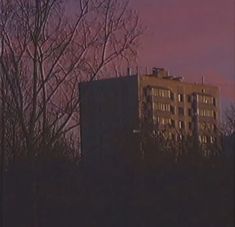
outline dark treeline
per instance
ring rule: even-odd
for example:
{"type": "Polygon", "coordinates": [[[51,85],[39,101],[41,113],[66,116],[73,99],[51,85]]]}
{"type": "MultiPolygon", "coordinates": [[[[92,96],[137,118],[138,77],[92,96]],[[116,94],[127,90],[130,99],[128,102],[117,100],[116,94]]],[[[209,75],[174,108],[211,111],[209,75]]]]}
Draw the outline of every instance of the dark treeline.
{"type": "Polygon", "coordinates": [[[174,155],[159,150],[155,147],[150,147],[146,150],[144,159],[134,155],[127,155],[128,151],[112,160],[105,160],[91,164],[83,160],[77,162],[66,156],[64,150],[59,146],[52,151],[48,151],[43,153],[35,159],[21,157],[9,163],[5,175],[4,200],[4,227],[60,226],[80,226],[84,227],[101,226],[144,226],[166,226],[215,227],[234,226],[234,199],[233,158],[222,154],[206,158],[198,153],[188,152],[184,154],[176,161],[174,155]]]}

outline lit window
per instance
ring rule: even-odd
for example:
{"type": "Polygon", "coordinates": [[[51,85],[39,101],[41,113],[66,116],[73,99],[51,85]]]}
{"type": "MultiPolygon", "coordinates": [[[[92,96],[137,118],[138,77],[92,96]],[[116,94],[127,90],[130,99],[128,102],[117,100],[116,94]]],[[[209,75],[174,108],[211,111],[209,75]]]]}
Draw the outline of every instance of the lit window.
{"type": "Polygon", "coordinates": [[[159,116],[157,116],[153,115],[153,123],[155,124],[159,124],[160,123],[160,119],[159,116]]]}
{"type": "Polygon", "coordinates": [[[200,125],[199,126],[201,130],[211,131],[215,131],[215,125],[210,123],[202,122],[198,124],[200,125]]]}
{"type": "Polygon", "coordinates": [[[199,111],[199,115],[203,117],[214,117],[215,119],[216,115],[215,117],[215,112],[212,110],[204,109],[200,109],[199,111]]]}
{"type": "Polygon", "coordinates": [[[161,118],[160,123],[163,125],[170,125],[171,123],[171,119],[167,118],[161,118]]]}
{"type": "Polygon", "coordinates": [[[167,98],[171,98],[171,94],[170,90],[158,88],[152,88],[152,95],[154,96],[167,98]]]}
{"type": "Polygon", "coordinates": [[[157,103],[153,102],[153,109],[157,110],[162,111],[170,112],[170,104],[160,103],[159,102],[157,103]]]}
{"type": "Polygon", "coordinates": [[[204,122],[200,123],[199,122],[199,126],[200,130],[205,130],[206,128],[206,123],[204,122]]]}
{"type": "Polygon", "coordinates": [[[210,136],[210,143],[214,143],[215,142],[215,138],[212,136],[210,136]]]}
{"type": "Polygon", "coordinates": [[[184,136],[182,134],[178,134],[177,139],[178,137],[178,141],[180,141],[184,140],[184,136]]]}
{"type": "Polygon", "coordinates": [[[172,140],[172,133],[170,131],[168,134],[168,139],[172,140]]]}
{"type": "Polygon", "coordinates": [[[160,121],[161,124],[164,125],[165,125],[165,119],[163,117],[160,121]]]}
{"type": "Polygon", "coordinates": [[[208,141],[208,140],[207,136],[203,135],[200,135],[199,138],[199,142],[202,143],[207,143],[208,141]]]}
{"type": "Polygon", "coordinates": [[[207,143],[207,138],[208,137],[204,136],[202,138],[203,143],[207,143]]]}
{"type": "Polygon", "coordinates": [[[179,102],[183,102],[184,101],[183,96],[183,94],[178,94],[178,100],[179,102]]]}
{"type": "Polygon", "coordinates": [[[157,117],[157,123],[161,122],[160,121],[160,117],[157,117]]]}
{"type": "Polygon", "coordinates": [[[184,129],[184,122],[183,121],[179,121],[179,127],[180,129],[184,129]]]}
{"type": "Polygon", "coordinates": [[[198,98],[200,103],[210,104],[214,104],[214,98],[210,96],[206,95],[199,95],[198,98]]]}
{"type": "Polygon", "coordinates": [[[157,116],[153,115],[153,121],[156,122],[156,117],[157,116]]]}
{"type": "Polygon", "coordinates": [[[199,137],[199,139],[198,137],[200,144],[202,142],[202,138],[200,134],[199,137]]]}

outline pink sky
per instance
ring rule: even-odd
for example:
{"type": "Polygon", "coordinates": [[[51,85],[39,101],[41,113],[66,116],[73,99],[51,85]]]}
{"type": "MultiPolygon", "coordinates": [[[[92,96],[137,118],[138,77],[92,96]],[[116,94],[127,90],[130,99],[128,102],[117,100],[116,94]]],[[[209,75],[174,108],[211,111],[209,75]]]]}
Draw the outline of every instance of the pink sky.
{"type": "Polygon", "coordinates": [[[143,23],[148,28],[141,40],[141,46],[139,50],[138,64],[143,67],[148,67],[150,69],[155,66],[164,67],[174,74],[182,74],[185,78],[185,80],[199,82],[203,74],[207,83],[211,83],[220,87],[222,95],[223,106],[225,106],[230,102],[235,100],[235,20],[235,0],[139,0],[131,0],[131,4],[139,13],[143,23]]]}

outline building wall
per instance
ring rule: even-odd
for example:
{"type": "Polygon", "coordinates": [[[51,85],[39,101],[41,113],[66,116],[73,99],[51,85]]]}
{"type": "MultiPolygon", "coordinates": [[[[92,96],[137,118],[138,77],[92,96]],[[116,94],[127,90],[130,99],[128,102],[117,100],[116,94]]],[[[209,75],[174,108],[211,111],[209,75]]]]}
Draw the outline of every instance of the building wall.
{"type": "Polygon", "coordinates": [[[94,160],[114,159],[120,156],[120,152],[135,149],[132,145],[140,146],[138,140],[143,132],[143,128],[149,121],[157,130],[166,129],[167,136],[174,141],[182,140],[184,137],[191,136],[197,139],[202,144],[206,144],[219,143],[219,136],[218,131],[220,115],[219,91],[217,87],[203,84],[196,84],[186,83],[177,78],[168,76],[168,73],[161,69],[159,76],[157,71],[150,75],[121,77],[82,83],[80,85],[81,107],[81,144],[82,154],[85,159],[94,160]]]}
{"type": "Polygon", "coordinates": [[[126,148],[127,141],[133,133],[133,129],[138,127],[138,80],[137,76],[128,76],[130,77],[125,77],[102,80],[83,83],[80,84],[81,108],[81,143],[82,155],[89,160],[115,159],[115,155],[120,155],[120,152],[125,145],[126,148]]]}
{"type": "Polygon", "coordinates": [[[219,89],[213,86],[202,84],[194,84],[182,82],[181,80],[176,78],[167,76],[163,77],[155,74],[150,75],[145,75],[140,78],[140,90],[142,99],[142,103],[146,103],[142,109],[142,117],[144,117],[145,109],[147,108],[151,114],[147,116],[152,119],[158,129],[167,129],[169,133],[169,137],[173,137],[177,141],[177,137],[188,136],[197,136],[202,143],[212,142],[212,140],[218,139],[218,131],[220,115],[219,89]]]}

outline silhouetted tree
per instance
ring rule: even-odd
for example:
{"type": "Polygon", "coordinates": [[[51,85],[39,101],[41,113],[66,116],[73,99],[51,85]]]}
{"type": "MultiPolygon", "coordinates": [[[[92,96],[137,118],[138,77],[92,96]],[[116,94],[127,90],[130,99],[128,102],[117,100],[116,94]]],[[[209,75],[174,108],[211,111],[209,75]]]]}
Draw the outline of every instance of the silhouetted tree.
{"type": "MultiPolygon", "coordinates": [[[[85,80],[89,81],[105,73],[112,63],[116,61],[125,61],[136,54],[137,41],[142,32],[138,16],[129,6],[128,1],[106,0],[80,0],[76,1],[46,0],[18,0],[12,1],[0,0],[0,52],[1,102],[0,106],[1,114],[1,162],[4,162],[6,152],[9,160],[16,156],[29,158],[30,167],[33,173],[33,184],[32,188],[34,195],[33,212],[35,216],[33,226],[37,226],[38,175],[39,167],[36,160],[47,152],[58,152],[58,147],[63,145],[71,136],[73,131],[78,138],[80,96],[78,92],[78,83],[85,80]]],[[[68,147],[71,143],[64,146],[64,151],[72,151],[68,147]]],[[[1,163],[1,169],[5,166],[1,163]]]]}
{"type": "Polygon", "coordinates": [[[235,104],[231,104],[225,111],[224,118],[222,126],[222,130],[223,134],[227,135],[231,135],[235,133],[235,104]]]}
{"type": "Polygon", "coordinates": [[[80,0],[70,6],[77,10],[65,9],[70,3],[66,1],[48,0],[42,1],[32,0],[20,1],[22,0],[10,1],[0,0],[0,33],[1,39],[0,58],[1,74],[5,79],[9,93],[12,108],[14,112],[18,130],[14,132],[24,135],[19,146],[23,146],[28,155],[33,155],[42,148],[53,145],[60,136],[68,133],[79,125],[79,108],[80,98],[78,92],[78,83],[83,80],[92,80],[105,71],[111,62],[129,57],[135,53],[136,41],[142,32],[138,17],[135,12],[130,9],[126,1],[106,0],[80,0]]]}

